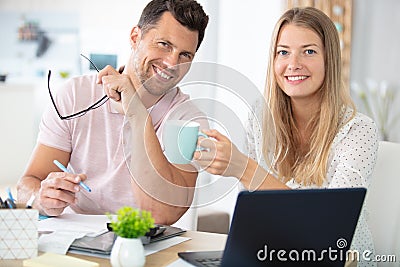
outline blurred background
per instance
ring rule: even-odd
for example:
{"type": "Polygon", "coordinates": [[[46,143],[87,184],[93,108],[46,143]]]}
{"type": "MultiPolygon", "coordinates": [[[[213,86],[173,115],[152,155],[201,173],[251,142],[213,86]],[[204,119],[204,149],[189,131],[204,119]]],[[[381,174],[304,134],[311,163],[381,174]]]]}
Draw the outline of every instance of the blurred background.
{"type": "MultiPolygon", "coordinates": [[[[49,102],[47,90],[47,71],[51,69],[54,86],[70,77],[95,71],[91,69],[87,61],[80,56],[81,53],[91,58],[101,67],[103,63],[118,66],[125,64],[130,52],[129,38],[130,30],[137,22],[147,0],[120,0],[116,1],[96,0],[0,0],[0,81],[0,102],[0,148],[0,184],[15,184],[23,171],[35,144],[41,114],[49,102]]],[[[398,117],[400,103],[397,94],[399,87],[398,68],[400,37],[397,33],[400,28],[400,17],[391,10],[400,10],[400,1],[396,0],[315,0],[292,1],[280,0],[198,0],[211,18],[203,42],[195,59],[196,62],[210,62],[226,66],[247,78],[249,83],[262,94],[264,86],[267,66],[270,38],[275,22],[287,7],[297,5],[329,5],[331,15],[335,16],[335,21],[338,31],[342,33],[343,48],[346,53],[346,66],[345,71],[346,83],[361,111],[370,114],[381,126],[381,139],[396,142],[400,140],[398,117]]],[[[234,95],[227,96],[226,91],[220,88],[205,90],[190,87],[184,89],[195,98],[209,98],[228,106],[241,99],[234,95]]],[[[232,112],[242,122],[247,116],[247,110],[236,109],[232,112]]],[[[217,117],[219,110],[219,106],[209,106],[210,115],[217,117]]],[[[230,137],[241,147],[243,140],[241,135],[230,137]]],[[[228,180],[223,184],[236,183],[228,180]]],[[[223,200],[219,205],[225,205],[223,200]]]]}

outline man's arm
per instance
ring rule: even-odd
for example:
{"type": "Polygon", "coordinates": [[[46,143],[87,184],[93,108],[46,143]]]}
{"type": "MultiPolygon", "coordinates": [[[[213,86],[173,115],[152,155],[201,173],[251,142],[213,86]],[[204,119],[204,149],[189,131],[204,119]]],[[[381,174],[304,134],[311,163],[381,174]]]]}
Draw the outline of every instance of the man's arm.
{"type": "Polygon", "coordinates": [[[169,225],[174,223],[184,214],[191,204],[194,194],[194,188],[197,176],[197,171],[192,167],[188,165],[182,166],[188,170],[179,169],[167,161],[162,151],[150,117],[131,80],[128,75],[120,74],[109,66],[100,71],[98,78],[98,83],[103,85],[105,91],[112,101],[121,102],[125,118],[128,120],[132,135],[128,137],[130,141],[131,147],[125,147],[129,152],[132,159],[128,162],[132,178],[132,189],[134,193],[136,202],[139,208],[151,211],[156,223],[165,224],[169,225]]]}
{"type": "Polygon", "coordinates": [[[160,144],[153,127],[152,121],[150,116],[134,116],[129,118],[131,130],[131,154],[130,169],[133,180],[132,183],[138,206],[143,209],[151,211],[157,223],[168,224],[172,224],[178,220],[187,210],[192,203],[197,176],[197,171],[191,165],[185,165],[175,166],[168,162],[162,151],[160,144]]]}
{"type": "Polygon", "coordinates": [[[64,209],[75,201],[75,193],[79,191],[80,189],[78,185],[80,180],[86,179],[85,175],[79,175],[77,180],[77,175],[68,173],[61,172],[54,164],[52,161],[56,159],[64,165],[68,164],[70,157],[70,153],[40,144],[38,144],[33,151],[30,161],[23,175],[18,182],[17,186],[18,202],[27,202],[33,193],[35,197],[33,208],[38,209],[40,214],[54,216],[61,214],[64,209]]]}

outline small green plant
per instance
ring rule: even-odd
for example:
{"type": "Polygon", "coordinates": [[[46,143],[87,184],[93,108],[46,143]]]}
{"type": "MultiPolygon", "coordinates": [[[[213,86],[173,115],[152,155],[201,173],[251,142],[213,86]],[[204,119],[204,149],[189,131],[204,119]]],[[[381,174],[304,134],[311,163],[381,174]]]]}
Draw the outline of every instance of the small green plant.
{"type": "Polygon", "coordinates": [[[145,235],[150,229],[154,227],[154,219],[149,211],[142,210],[131,208],[133,207],[125,206],[118,210],[116,214],[116,218],[108,212],[107,215],[111,222],[110,224],[113,231],[119,236],[125,238],[138,238],[145,235]]]}

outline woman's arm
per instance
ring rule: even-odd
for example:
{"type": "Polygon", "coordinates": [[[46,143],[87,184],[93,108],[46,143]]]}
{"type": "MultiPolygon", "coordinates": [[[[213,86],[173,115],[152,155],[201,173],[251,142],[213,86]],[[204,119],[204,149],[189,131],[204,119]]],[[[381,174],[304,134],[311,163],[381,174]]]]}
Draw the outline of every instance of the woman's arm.
{"type": "Polygon", "coordinates": [[[234,144],[225,136],[220,133],[216,130],[211,130],[203,132],[211,138],[199,138],[198,145],[207,150],[195,152],[194,157],[198,164],[208,172],[212,174],[226,176],[230,176],[238,178],[249,191],[268,189],[290,189],[284,183],[280,181],[257,163],[257,162],[240,152],[234,144]]]}

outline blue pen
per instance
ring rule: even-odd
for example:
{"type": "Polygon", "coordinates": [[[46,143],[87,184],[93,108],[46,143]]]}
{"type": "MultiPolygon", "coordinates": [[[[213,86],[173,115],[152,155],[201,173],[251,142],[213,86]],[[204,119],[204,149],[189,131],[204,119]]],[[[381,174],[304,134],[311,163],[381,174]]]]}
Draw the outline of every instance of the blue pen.
{"type": "Polygon", "coordinates": [[[7,195],[8,193],[8,197],[11,201],[15,202],[15,200],[12,195],[11,191],[9,187],[6,188],[7,195]]]}
{"type": "Polygon", "coordinates": [[[9,187],[8,188],[7,186],[6,191],[8,195],[8,199],[5,201],[10,209],[15,209],[16,207],[15,200],[12,195],[11,191],[9,187]]]}
{"type": "MultiPolygon", "coordinates": [[[[71,172],[63,165],[62,165],[59,161],[55,160],[52,162],[59,168],[63,171],[69,173],[71,172]]],[[[85,184],[81,181],[79,183],[87,192],[91,192],[91,189],[85,184]]]]}

